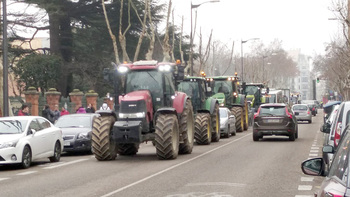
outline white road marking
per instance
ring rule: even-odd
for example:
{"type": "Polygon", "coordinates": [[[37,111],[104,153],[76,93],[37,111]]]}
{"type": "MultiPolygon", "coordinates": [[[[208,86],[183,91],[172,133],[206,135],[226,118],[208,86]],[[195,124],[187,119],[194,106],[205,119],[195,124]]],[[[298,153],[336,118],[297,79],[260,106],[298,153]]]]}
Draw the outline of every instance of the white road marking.
{"type": "Polygon", "coordinates": [[[320,151],[318,150],[310,150],[311,153],[318,153],[320,151]]]}
{"type": "Polygon", "coordinates": [[[298,188],[298,190],[303,191],[307,191],[312,190],[312,185],[299,185],[298,188]]]}
{"type": "Polygon", "coordinates": [[[317,157],[319,155],[317,154],[309,154],[309,157],[317,157]]]}
{"type": "Polygon", "coordinates": [[[0,178],[0,181],[2,181],[10,179],[11,178],[0,178]]]}
{"type": "Polygon", "coordinates": [[[81,160],[77,160],[69,162],[64,163],[57,165],[46,167],[42,169],[52,169],[68,165],[76,163],[81,162],[88,160],[89,159],[79,159],[81,160]]]}
{"type": "Polygon", "coordinates": [[[312,177],[301,177],[301,181],[303,181],[310,182],[314,180],[314,178],[312,177]]]}
{"type": "Polygon", "coordinates": [[[36,171],[27,171],[29,172],[25,172],[16,174],[17,175],[27,175],[32,174],[38,172],[36,171]]]}
{"type": "Polygon", "coordinates": [[[250,133],[248,134],[230,142],[226,144],[222,145],[195,157],[188,160],[175,165],[158,172],[154,174],[144,178],[140,180],[125,186],[109,193],[102,196],[100,197],[108,197],[113,195],[126,189],[141,183],[159,175],[160,175],[173,169],[188,163],[202,157],[215,151],[229,145],[246,137],[252,135],[252,133],[250,133]]]}
{"type": "Polygon", "coordinates": [[[295,195],[295,197],[313,197],[313,195],[295,195]]]}
{"type": "Polygon", "coordinates": [[[245,184],[236,183],[222,182],[206,182],[204,183],[190,183],[185,185],[188,186],[224,186],[239,187],[244,187],[247,185],[245,184]]]}
{"type": "Polygon", "coordinates": [[[311,147],[312,150],[317,150],[315,149],[319,150],[319,147],[311,147]]]}
{"type": "Polygon", "coordinates": [[[62,162],[51,163],[47,163],[39,165],[37,166],[43,167],[56,165],[66,163],[64,162],[60,161],[62,162]]]}

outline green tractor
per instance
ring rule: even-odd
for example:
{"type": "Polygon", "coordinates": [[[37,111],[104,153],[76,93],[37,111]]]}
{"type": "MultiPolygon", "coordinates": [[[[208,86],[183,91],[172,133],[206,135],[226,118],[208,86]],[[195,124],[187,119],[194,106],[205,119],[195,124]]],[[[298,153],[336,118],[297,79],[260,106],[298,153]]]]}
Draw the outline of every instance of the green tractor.
{"type": "Polygon", "coordinates": [[[265,88],[264,84],[262,83],[250,83],[246,84],[245,81],[242,85],[243,92],[246,96],[247,100],[251,102],[251,107],[256,110],[254,111],[256,112],[261,104],[265,102],[265,98],[263,94],[262,93],[262,89],[265,88]]]}
{"type": "Polygon", "coordinates": [[[224,106],[230,109],[233,114],[235,115],[236,119],[236,128],[237,132],[241,132],[248,129],[248,106],[246,98],[244,94],[240,94],[238,86],[239,84],[237,76],[217,76],[213,77],[210,77],[206,80],[210,82],[213,95],[212,97],[218,100],[220,106],[224,106]]]}
{"type": "Polygon", "coordinates": [[[197,144],[204,145],[210,144],[212,142],[218,142],[220,139],[220,131],[219,104],[218,100],[208,96],[211,94],[208,90],[206,79],[202,77],[187,76],[178,85],[178,90],[187,94],[191,99],[192,104],[195,115],[195,139],[197,144]]]}

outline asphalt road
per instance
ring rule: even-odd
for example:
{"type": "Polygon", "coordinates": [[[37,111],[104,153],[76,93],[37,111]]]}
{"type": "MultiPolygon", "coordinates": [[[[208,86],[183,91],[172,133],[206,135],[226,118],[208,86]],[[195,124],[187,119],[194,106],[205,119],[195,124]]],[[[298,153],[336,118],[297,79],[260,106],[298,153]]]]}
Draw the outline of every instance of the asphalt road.
{"type": "Polygon", "coordinates": [[[60,163],[51,163],[47,160],[34,163],[32,167],[24,170],[13,166],[0,166],[0,197],[22,196],[32,197],[48,196],[52,197],[71,196],[97,197],[118,196],[137,197],[141,196],[170,197],[228,197],[233,196],[290,197],[311,197],[319,187],[323,177],[314,177],[305,175],[301,172],[300,165],[302,161],[308,158],[321,156],[323,135],[319,130],[322,120],[322,113],[320,109],[319,114],[313,118],[313,124],[299,123],[299,138],[292,143],[285,137],[266,137],[258,142],[252,142],[252,128],[227,139],[221,139],[220,142],[204,146],[195,145],[193,153],[188,155],[180,155],[176,160],[162,161],[157,159],[152,143],[142,144],[137,155],[131,157],[119,155],[115,161],[98,162],[92,155],[62,155],[60,163]]]}

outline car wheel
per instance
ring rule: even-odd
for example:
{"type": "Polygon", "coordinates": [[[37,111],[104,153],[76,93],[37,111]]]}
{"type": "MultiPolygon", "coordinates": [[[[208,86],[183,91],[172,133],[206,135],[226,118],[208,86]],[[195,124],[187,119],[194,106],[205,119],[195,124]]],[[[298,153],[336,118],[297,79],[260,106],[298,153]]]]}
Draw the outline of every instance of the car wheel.
{"type": "Polygon", "coordinates": [[[257,133],[253,133],[253,141],[259,141],[259,137],[257,133]]]}
{"type": "Polygon", "coordinates": [[[58,162],[60,160],[61,152],[61,146],[59,142],[57,141],[55,144],[54,150],[54,154],[53,156],[49,158],[51,162],[58,162]]]}
{"type": "Polygon", "coordinates": [[[295,133],[291,133],[289,136],[289,141],[295,141],[296,135],[295,137],[295,133]]]}
{"type": "Polygon", "coordinates": [[[31,163],[31,159],[32,159],[31,155],[31,151],[29,147],[30,146],[25,146],[23,150],[22,158],[22,162],[21,164],[22,168],[24,168],[25,169],[30,167],[31,163]]]}

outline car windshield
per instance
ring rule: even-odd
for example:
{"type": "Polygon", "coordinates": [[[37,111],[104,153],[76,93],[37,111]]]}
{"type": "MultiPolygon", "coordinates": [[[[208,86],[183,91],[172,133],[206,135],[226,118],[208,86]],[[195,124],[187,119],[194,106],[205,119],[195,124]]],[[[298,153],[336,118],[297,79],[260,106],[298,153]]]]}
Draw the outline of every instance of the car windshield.
{"type": "Polygon", "coordinates": [[[227,111],[224,109],[220,109],[220,118],[227,118],[227,111]]]}
{"type": "Polygon", "coordinates": [[[23,132],[27,125],[28,121],[29,120],[0,120],[0,134],[18,134],[23,132]]]}
{"type": "Polygon", "coordinates": [[[262,116],[279,116],[284,115],[286,114],[286,110],[284,106],[264,106],[262,107],[261,107],[259,115],[262,116]]]}
{"type": "Polygon", "coordinates": [[[55,126],[56,126],[60,128],[79,127],[80,128],[90,128],[92,125],[92,121],[90,117],[88,116],[71,116],[65,115],[67,116],[61,116],[55,124],[55,126]]]}
{"type": "Polygon", "coordinates": [[[307,111],[308,109],[308,107],[304,105],[295,105],[294,107],[293,105],[293,110],[298,110],[307,111]]]}

